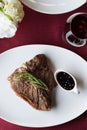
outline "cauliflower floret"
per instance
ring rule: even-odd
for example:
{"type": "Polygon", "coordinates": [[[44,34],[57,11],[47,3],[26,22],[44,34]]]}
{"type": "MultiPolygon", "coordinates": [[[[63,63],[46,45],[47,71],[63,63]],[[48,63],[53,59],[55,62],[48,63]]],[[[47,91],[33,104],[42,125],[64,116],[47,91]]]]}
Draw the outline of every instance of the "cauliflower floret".
{"type": "Polygon", "coordinates": [[[4,9],[5,13],[10,15],[15,23],[21,22],[24,16],[24,14],[23,7],[20,1],[16,0],[3,0],[3,1],[5,5],[4,4],[4,9]]]}

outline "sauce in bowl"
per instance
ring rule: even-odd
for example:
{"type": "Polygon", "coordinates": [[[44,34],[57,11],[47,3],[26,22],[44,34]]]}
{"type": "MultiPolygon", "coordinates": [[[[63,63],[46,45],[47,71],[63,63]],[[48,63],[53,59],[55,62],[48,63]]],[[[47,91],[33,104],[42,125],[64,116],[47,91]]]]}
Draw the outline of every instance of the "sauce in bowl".
{"type": "Polygon", "coordinates": [[[70,90],[74,88],[75,84],[74,80],[73,79],[68,73],[62,71],[60,72],[56,75],[57,79],[57,80],[62,87],[67,90],[70,90]]]}

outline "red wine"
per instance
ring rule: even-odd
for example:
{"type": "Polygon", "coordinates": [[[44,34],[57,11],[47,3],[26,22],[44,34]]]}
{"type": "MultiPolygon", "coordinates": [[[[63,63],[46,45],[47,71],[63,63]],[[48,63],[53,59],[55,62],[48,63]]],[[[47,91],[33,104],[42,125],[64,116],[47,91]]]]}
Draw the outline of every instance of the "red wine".
{"type": "Polygon", "coordinates": [[[87,39],[87,16],[81,15],[79,15],[74,18],[73,19],[71,23],[71,30],[72,32],[77,38],[82,39],[87,39]]]}

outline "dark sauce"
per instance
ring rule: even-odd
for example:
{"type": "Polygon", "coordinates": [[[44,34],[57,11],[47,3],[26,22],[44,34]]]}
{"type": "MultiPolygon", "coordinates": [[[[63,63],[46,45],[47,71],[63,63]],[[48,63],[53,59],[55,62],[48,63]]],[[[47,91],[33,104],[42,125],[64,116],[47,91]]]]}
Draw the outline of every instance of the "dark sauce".
{"type": "Polygon", "coordinates": [[[87,37],[87,17],[82,15],[79,15],[77,16],[72,20],[71,25],[71,30],[73,34],[77,37],[81,39],[86,39],[87,37]]]}
{"type": "Polygon", "coordinates": [[[61,73],[60,71],[57,75],[57,80],[58,82],[64,89],[69,90],[73,89],[75,85],[75,83],[73,79],[68,73],[64,72],[61,71],[61,73]]]}

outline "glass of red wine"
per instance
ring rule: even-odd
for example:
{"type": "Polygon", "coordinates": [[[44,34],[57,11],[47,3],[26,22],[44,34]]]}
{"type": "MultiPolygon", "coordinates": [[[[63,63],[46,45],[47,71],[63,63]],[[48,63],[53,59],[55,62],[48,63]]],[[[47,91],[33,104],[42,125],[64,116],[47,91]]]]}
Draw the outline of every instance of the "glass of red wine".
{"type": "Polygon", "coordinates": [[[65,34],[66,41],[70,44],[76,47],[81,47],[85,45],[86,45],[87,41],[87,13],[82,12],[80,13],[76,13],[71,16],[67,19],[67,25],[69,26],[68,29],[65,34]]]}

